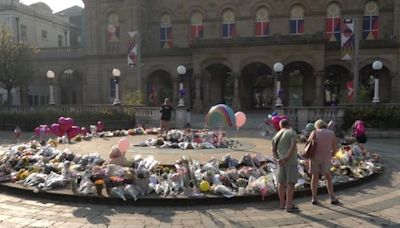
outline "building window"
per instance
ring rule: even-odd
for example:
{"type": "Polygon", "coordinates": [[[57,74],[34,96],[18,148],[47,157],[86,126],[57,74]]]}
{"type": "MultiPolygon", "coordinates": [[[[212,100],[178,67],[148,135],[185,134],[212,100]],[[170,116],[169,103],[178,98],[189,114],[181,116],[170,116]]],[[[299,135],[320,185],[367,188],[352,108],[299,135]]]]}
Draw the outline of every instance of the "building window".
{"type": "Polygon", "coordinates": [[[325,38],[330,42],[335,42],[340,41],[341,33],[340,25],[341,23],[341,13],[339,5],[335,3],[328,5],[327,12],[327,14],[325,30],[325,38]]]}
{"type": "Polygon", "coordinates": [[[375,40],[379,38],[379,9],[377,3],[374,1],[369,1],[365,6],[364,12],[363,23],[363,39],[366,40],[375,40]]]}
{"type": "Polygon", "coordinates": [[[47,31],[46,30],[42,30],[41,32],[41,36],[43,40],[47,40],[47,31]]]}
{"type": "Polygon", "coordinates": [[[62,47],[63,39],[62,35],[58,35],[58,47],[62,47]]]}
{"type": "Polygon", "coordinates": [[[107,38],[108,42],[112,43],[121,41],[120,40],[120,31],[119,16],[115,13],[111,13],[108,17],[107,34],[107,38]]]}
{"type": "Polygon", "coordinates": [[[169,15],[168,14],[164,14],[161,19],[160,34],[160,44],[161,48],[171,48],[173,43],[172,40],[172,30],[171,19],[169,15]]]}
{"type": "Polygon", "coordinates": [[[261,37],[268,36],[270,33],[269,29],[270,29],[269,21],[269,17],[267,8],[263,7],[258,10],[256,14],[256,35],[257,37],[261,37]]]}
{"type": "Polygon", "coordinates": [[[235,16],[232,10],[226,10],[223,14],[223,21],[222,32],[223,38],[231,38],[235,36],[236,36],[235,20],[235,16]]]}
{"type": "Polygon", "coordinates": [[[110,78],[109,81],[109,96],[110,100],[114,99],[115,97],[116,92],[115,87],[115,80],[112,78],[110,78]]]}
{"type": "Polygon", "coordinates": [[[190,31],[191,31],[190,35],[190,39],[191,41],[197,38],[202,38],[203,36],[203,28],[204,30],[203,21],[203,16],[200,12],[196,12],[192,14],[191,19],[191,26],[190,31]]]}
{"type": "Polygon", "coordinates": [[[21,25],[20,28],[20,36],[21,40],[27,40],[28,36],[27,38],[27,26],[25,25],[21,25]]]}
{"type": "Polygon", "coordinates": [[[290,11],[290,34],[304,34],[304,9],[303,7],[299,5],[294,5],[290,11]]]}

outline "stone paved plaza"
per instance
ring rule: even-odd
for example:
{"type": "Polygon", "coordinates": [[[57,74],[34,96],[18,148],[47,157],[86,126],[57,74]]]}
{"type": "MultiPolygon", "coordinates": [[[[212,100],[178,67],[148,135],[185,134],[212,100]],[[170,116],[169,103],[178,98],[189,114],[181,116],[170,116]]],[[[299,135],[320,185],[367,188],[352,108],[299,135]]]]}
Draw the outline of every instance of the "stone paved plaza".
{"type": "MultiPolygon", "coordinates": [[[[343,204],[339,206],[331,206],[326,195],[321,195],[322,205],[318,206],[311,205],[309,197],[295,199],[301,209],[301,213],[291,214],[278,209],[278,201],[269,201],[243,204],[216,205],[202,206],[191,205],[176,207],[146,207],[95,205],[70,203],[33,198],[26,198],[3,192],[0,193],[0,227],[135,227],[274,227],[278,226],[309,227],[400,227],[400,155],[399,151],[400,141],[395,139],[370,139],[367,145],[369,149],[380,152],[386,167],[385,173],[366,184],[336,192],[343,204]]],[[[2,143],[6,144],[14,140],[9,139],[12,134],[8,132],[1,132],[2,143]]],[[[31,136],[25,135],[26,139],[31,136]]]]}

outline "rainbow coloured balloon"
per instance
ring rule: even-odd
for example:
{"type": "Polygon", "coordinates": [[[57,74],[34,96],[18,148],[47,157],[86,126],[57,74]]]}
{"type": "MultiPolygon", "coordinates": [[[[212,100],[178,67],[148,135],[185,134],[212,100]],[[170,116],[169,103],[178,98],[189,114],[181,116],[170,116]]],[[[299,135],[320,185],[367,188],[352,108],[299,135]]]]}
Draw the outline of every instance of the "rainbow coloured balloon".
{"type": "Polygon", "coordinates": [[[223,127],[231,127],[235,126],[235,116],[233,110],[228,106],[224,104],[219,104],[212,107],[211,107],[206,116],[205,120],[206,126],[223,127]]]}

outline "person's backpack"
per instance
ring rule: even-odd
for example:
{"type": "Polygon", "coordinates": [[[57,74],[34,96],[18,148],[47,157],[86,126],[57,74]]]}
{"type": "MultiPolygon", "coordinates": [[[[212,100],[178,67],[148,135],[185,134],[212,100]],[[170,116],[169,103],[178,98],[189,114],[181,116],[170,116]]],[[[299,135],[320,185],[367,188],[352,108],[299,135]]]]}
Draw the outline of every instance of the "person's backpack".
{"type": "Polygon", "coordinates": [[[307,140],[304,147],[304,153],[302,155],[304,158],[309,159],[313,157],[314,157],[316,148],[316,133],[314,129],[311,134],[309,138],[307,140]]]}

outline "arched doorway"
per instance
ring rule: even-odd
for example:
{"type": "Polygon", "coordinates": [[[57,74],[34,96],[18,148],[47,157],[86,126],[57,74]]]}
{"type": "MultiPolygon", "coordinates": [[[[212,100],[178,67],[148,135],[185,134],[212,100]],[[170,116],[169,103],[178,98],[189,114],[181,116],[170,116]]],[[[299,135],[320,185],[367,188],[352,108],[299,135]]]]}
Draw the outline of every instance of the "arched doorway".
{"type": "Polygon", "coordinates": [[[342,103],[347,103],[352,101],[352,97],[348,97],[348,92],[347,83],[352,81],[353,79],[348,69],[342,66],[336,65],[330,65],[325,68],[325,76],[323,81],[324,93],[324,103],[326,106],[335,105],[342,103]]]}
{"type": "Polygon", "coordinates": [[[282,82],[282,91],[280,91],[281,97],[283,97],[283,102],[285,106],[293,107],[294,106],[311,106],[315,98],[315,82],[314,71],[311,65],[304,62],[298,61],[296,62],[291,62],[285,66],[281,80],[282,82]]]}
{"type": "Polygon", "coordinates": [[[230,106],[232,105],[234,94],[234,78],[232,72],[230,68],[223,64],[212,64],[205,69],[210,73],[211,80],[210,89],[210,99],[212,104],[224,103],[230,106]]]}
{"type": "Polygon", "coordinates": [[[272,70],[266,64],[255,62],[257,63],[251,63],[245,66],[242,71],[241,78],[241,104],[244,109],[259,109],[273,106],[274,96],[274,79],[272,74],[272,70]]]}
{"type": "Polygon", "coordinates": [[[150,74],[150,75],[147,82],[147,101],[148,105],[153,106],[160,106],[165,98],[170,98],[170,100],[173,100],[173,86],[172,77],[167,71],[161,70],[157,70],[150,74]]]}
{"type": "Polygon", "coordinates": [[[359,83],[358,102],[365,103],[371,103],[374,96],[374,78],[375,76],[379,78],[379,95],[381,103],[386,103],[390,102],[391,96],[391,84],[390,71],[387,67],[383,66],[383,68],[376,73],[372,68],[372,64],[363,67],[360,71],[360,79],[359,83]]]}
{"type": "Polygon", "coordinates": [[[64,105],[81,103],[82,91],[82,82],[81,77],[78,71],[72,68],[66,68],[61,74],[61,75],[58,82],[59,82],[60,95],[60,104],[64,105]]]}

